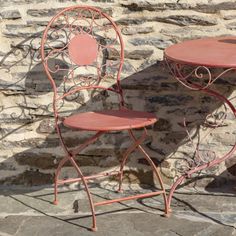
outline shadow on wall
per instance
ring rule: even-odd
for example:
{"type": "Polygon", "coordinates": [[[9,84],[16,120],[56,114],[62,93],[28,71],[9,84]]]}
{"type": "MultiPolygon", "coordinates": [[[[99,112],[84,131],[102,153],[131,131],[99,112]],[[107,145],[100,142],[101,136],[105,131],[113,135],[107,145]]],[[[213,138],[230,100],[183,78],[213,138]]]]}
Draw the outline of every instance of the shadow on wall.
{"type": "MultiPolygon", "coordinates": [[[[51,86],[47,78],[40,61],[38,39],[42,37],[40,32],[16,45],[10,52],[4,55],[0,63],[0,70],[2,75],[1,84],[1,110],[0,114],[1,124],[1,149],[4,150],[0,165],[1,175],[0,185],[17,184],[31,186],[49,184],[53,183],[53,170],[57,165],[59,159],[63,157],[63,153],[59,145],[59,140],[54,129],[52,107],[51,103],[52,99],[51,86]],[[25,72],[27,66],[27,74],[25,72]]],[[[214,112],[215,116],[220,114],[222,105],[219,101],[202,93],[189,91],[174,80],[160,62],[143,68],[138,68],[139,72],[127,77],[122,80],[122,86],[124,90],[127,106],[133,109],[155,112],[160,119],[153,127],[149,127],[150,138],[145,142],[145,147],[155,163],[160,166],[165,182],[170,184],[173,179],[173,174],[177,170],[181,172],[192,165],[194,152],[188,138],[187,132],[193,138],[198,139],[201,134],[201,129],[205,127],[207,115],[214,112]],[[186,115],[187,133],[184,129],[183,119],[186,115]],[[176,160],[172,165],[170,159],[176,160]]],[[[128,145],[129,139],[126,132],[115,132],[105,135],[89,148],[78,156],[77,160],[85,174],[93,173],[97,169],[101,171],[117,166],[122,153],[128,145]]],[[[98,108],[105,109],[114,109],[118,103],[111,94],[102,92],[94,95],[90,100],[86,101],[82,96],[66,104],[71,113],[76,110],[81,111],[98,108]]],[[[198,176],[193,177],[199,180],[189,184],[216,186],[223,183],[227,180],[229,173],[235,177],[236,161],[232,159],[226,162],[227,170],[220,176],[218,167],[214,167],[198,176]]],[[[152,172],[147,168],[145,172],[142,168],[147,164],[141,156],[132,154],[128,166],[133,170],[126,174],[126,181],[153,184],[152,172]]],[[[73,131],[63,128],[63,134],[66,138],[66,142],[72,147],[82,141],[92,133],[73,131]]],[[[215,86],[229,98],[235,88],[235,81],[218,79],[215,86]]],[[[216,133],[208,144],[205,139],[201,144],[203,152],[209,153],[209,145],[211,150],[222,144],[218,137],[222,135],[216,133]]],[[[69,166],[63,170],[62,176],[66,179],[71,173],[69,166]]],[[[56,78],[57,86],[61,86],[64,74],[56,78]]],[[[230,142],[223,143],[229,150],[234,143],[230,142]]],[[[58,60],[51,63],[63,63],[58,60]]],[[[223,126],[228,126],[226,121],[223,126]]],[[[220,151],[225,152],[225,149],[220,151]]]]}

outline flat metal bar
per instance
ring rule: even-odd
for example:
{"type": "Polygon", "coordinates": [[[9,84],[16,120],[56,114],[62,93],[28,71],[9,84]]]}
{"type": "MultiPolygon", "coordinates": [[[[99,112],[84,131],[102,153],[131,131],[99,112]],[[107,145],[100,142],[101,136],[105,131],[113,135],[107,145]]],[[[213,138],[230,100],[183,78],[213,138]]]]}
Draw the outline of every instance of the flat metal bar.
{"type": "MultiPolygon", "coordinates": [[[[87,180],[93,179],[95,178],[99,178],[107,176],[112,176],[117,175],[121,172],[119,171],[114,171],[112,172],[107,172],[99,174],[89,176],[85,176],[84,179],[87,180]]],[[[57,180],[59,181],[56,183],[61,184],[69,183],[78,182],[82,180],[82,178],[69,178],[71,179],[61,180],[57,180]]]]}
{"type": "Polygon", "coordinates": [[[111,204],[117,202],[125,201],[135,199],[149,197],[157,195],[164,193],[163,189],[162,191],[153,192],[144,194],[140,194],[126,197],[120,198],[109,200],[104,201],[100,202],[94,203],[94,206],[97,206],[111,204]]]}

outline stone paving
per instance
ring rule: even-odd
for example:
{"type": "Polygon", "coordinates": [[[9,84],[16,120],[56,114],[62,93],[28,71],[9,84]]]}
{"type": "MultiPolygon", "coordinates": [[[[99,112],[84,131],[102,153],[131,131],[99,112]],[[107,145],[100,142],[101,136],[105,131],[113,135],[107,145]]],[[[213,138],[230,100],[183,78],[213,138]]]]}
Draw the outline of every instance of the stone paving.
{"type": "MultiPolygon", "coordinates": [[[[60,189],[59,199],[59,203],[56,207],[51,203],[53,199],[53,189],[49,187],[39,189],[14,187],[9,188],[3,187],[0,190],[0,236],[41,236],[68,235],[72,236],[76,235],[90,236],[88,235],[105,236],[114,235],[121,236],[125,235],[146,236],[158,235],[165,236],[203,236],[207,235],[221,236],[236,235],[236,188],[232,187],[222,189],[213,189],[207,192],[202,190],[184,189],[179,190],[174,196],[172,207],[173,211],[172,216],[168,218],[163,217],[163,200],[161,196],[145,199],[130,201],[103,206],[96,208],[97,214],[98,232],[92,232],[88,230],[91,225],[91,219],[85,193],[80,186],[68,186],[60,189]]],[[[92,194],[95,201],[101,200],[120,195],[113,191],[114,184],[106,183],[101,185],[93,184],[92,188],[92,194]]],[[[146,189],[141,189],[136,186],[132,189],[130,187],[122,194],[124,195],[130,191],[141,192],[149,191],[146,189]]]]}

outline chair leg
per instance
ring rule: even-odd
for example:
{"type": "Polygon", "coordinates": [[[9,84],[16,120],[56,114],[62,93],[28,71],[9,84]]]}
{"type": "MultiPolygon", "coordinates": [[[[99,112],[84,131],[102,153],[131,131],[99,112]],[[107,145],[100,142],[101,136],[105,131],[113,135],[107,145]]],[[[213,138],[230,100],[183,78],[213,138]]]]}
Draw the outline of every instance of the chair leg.
{"type": "Polygon", "coordinates": [[[122,188],[123,174],[124,168],[128,158],[131,153],[137,148],[139,144],[143,142],[145,138],[145,135],[142,135],[139,139],[134,141],[133,145],[129,147],[126,151],[123,156],[123,159],[122,159],[120,167],[119,182],[118,192],[122,192],[122,188]]]}
{"type": "Polygon", "coordinates": [[[68,156],[67,156],[63,158],[59,163],[57,168],[55,172],[54,187],[54,199],[53,204],[56,205],[58,204],[58,180],[59,174],[60,176],[61,169],[68,160],[68,156]]]}
{"type": "Polygon", "coordinates": [[[172,211],[171,206],[171,201],[175,190],[182,182],[186,177],[187,176],[183,175],[179,177],[172,186],[169,193],[168,200],[168,207],[169,213],[168,211],[167,217],[169,217],[172,211]]]}
{"type": "Polygon", "coordinates": [[[87,182],[82,173],[80,169],[74,160],[74,158],[72,157],[70,157],[70,160],[72,164],[75,168],[81,178],[82,181],[85,187],[85,191],[86,191],[90,206],[92,215],[92,225],[91,230],[93,231],[97,231],[96,220],[95,210],[94,205],[91,194],[89,190],[89,188],[87,182]]]}
{"type": "Polygon", "coordinates": [[[169,212],[169,207],[167,199],[166,193],[162,179],[158,170],[153,162],[149,156],[141,146],[139,145],[138,149],[143,153],[145,157],[152,169],[154,174],[155,174],[160,184],[160,186],[163,191],[163,195],[165,207],[165,216],[168,216],[169,212]]]}
{"type": "Polygon", "coordinates": [[[61,142],[63,145],[64,150],[65,150],[68,155],[68,156],[65,157],[60,161],[55,174],[54,197],[55,195],[54,204],[57,204],[58,202],[57,197],[58,177],[62,168],[66,161],[70,161],[72,165],[76,170],[82,181],[85,187],[85,188],[88,198],[91,210],[92,215],[92,219],[93,223],[91,229],[93,231],[97,231],[96,223],[96,219],[94,205],[90,192],[88,187],[87,182],[82,173],[79,167],[74,160],[75,155],[79,154],[80,152],[90,144],[94,142],[105,132],[102,131],[97,132],[97,133],[87,140],[82,144],[77,147],[73,150],[69,152],[66,147],[61,135],[59,131],[59,137],[61,138],[61,142]]]}
{"type": "MultiPolygon", "coordinates": [[[[165,207],[165,216],[169,216],[169,206],[167,198],[166,193],[163,182],[158,170],[152,160],[147,153],[142,147],[139,143],[138,145],[138,150],[143,154],[145,158],[148,162],[152,169],[154,174],[155,174],[160,184],[160,186],[163,192],[163,196],[165,207]]],[[[136,142],[139,140],[134,136],[134,135],[131,129],[129,132],[131,138],[136,142]]],[[[145,133],[145,137],[146,136],[147,132],[145,127],[144,129],[145,133]]]]}

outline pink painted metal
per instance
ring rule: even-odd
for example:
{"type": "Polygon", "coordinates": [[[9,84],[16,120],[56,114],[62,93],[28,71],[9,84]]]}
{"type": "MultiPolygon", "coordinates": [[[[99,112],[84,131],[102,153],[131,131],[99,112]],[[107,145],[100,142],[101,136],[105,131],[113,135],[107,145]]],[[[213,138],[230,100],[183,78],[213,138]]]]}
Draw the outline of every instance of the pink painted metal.
{"type": "Polygon", "coordinates": [[[153,124],[157,121],[156,115],[149,113],[145,112],[122,109],[123,110],[115,110],[95,111],[76,114],[68,117],[63,122],[65,126],[75,129],[79,129],[95,131],[100,131],[125,130],[139,128],[153,124]]]}
{"type": "MultiPolygon", "coordinates": [[[[228,98],[214,90],[209,88],[216,80],[236,70],[236,58],[235,54],[236,46],[236,37],[217,37],[215,38],[206,38],[187,41],[171,46],[164,51],[164,59],[166,64],[173,76],[175,78],[182,84],[189,89],[202,92],[214,97],[223,102],[225,110],[224,115],[221,115],[219,120],[215,120],[215,122],[208,122],[206,117],[205,125],[211,129],[207,134],[211,134],[212,130],[222,125],[226,117],[227,107],[231,111],[236,119],[236,108],[228,98]],[[223,72],[216,73],[211,71],[217,68],[223,69],[223,72]]],[[[170,206],[173,195],[176,189],[185,179],[190,178],[195,173],[219,164],[229,158],[231,158],[236,151],[236,142],[229,151],[222,156],[217,156],[213,149],[211,157],[208,161],[202,156],[198,144],[195,148],[195,160],[188,160],[188,164],[182,175],[178,177],[172,186],[168,198],[168,211],[171,212],[170,206]]],[[[186,122],[184,117],[184,126],[190,141],[192,142],[192,138],[187,130],[186,122]]]]}
{"type": "Polygon", "coordinates": [[[124,46],[120,31],[116,25],[109,16],[100,10],[93,7],[83,6],[74,6],[66,8],[53,17],[47,26],[42,37],[41,48],[41,53],[43,65],[53,89],[53,108],[55,120],[55,125],[65,156],[59,163],[55,173],[54,197],[54,204],[58,204],[58,185],[80,181],[84,184],[91,210],[92,216],[92,230],[97,231],[95,211],[95,206],[139,198],[152,196],[161,194],[164,199],[165,209],[165,213],[168,213],[167,199],[165,189],[161,178],[157,168],[149,156],[140,145],[146,139],[147,135],[146,126],[153,124],[157,121],[157,117],[153,114],[145,112],[128,110],[125,106],[123,93],[120,84],[120,78],[122,67],[124,60],[124,46]],[[137,195],[111,200],[104,201],[99,203],[94,203],[89,189],[88,182],[91,179],[115,175],[119,177],[119,192],[121,188],[124,167],[128,157],[135,149],[142,153],[152,168],[153,172],[160,184],[161,190],[144,194],[137,195]],[[106,172],[88,176],[84,176],[79,166],[75,161],[76,156],[85,148],[96,141],[100,136],[107,132],[116,130],[128,130],[132,141],[133,142],[124,154],[119,171],[106,172]],[[112,92],[118,96],[119,108],[115,110],[92,111],[81,113],[67,114],[67,111],[63,110],[63,105],[69,102],[78,102],[84,95],[84,91],[89,92],[86,94],[92,94],[91,91],[101,91],[112,92]],[[69,148],[64,140],[61,130],[62,125],[66,126],[72,129],[87,131],[95,131],[96,133],[81,144],[73,148],[69,148]],[[70,163],[78,173],[78,177],[64,180],[59,178],[62,169],[66,162],[70,163]],[[137,128],[143,128],[143,135],[139,138],[135,137],[132,130],[137,128]],[[105,82],[113,80],[112,87],[107,86],[105,82]],[[116,60],[110,60],[109,55],[116,55],[116,60]]]}
{"type": "Polygon", "coordinates": [[[96,60],[98,52],[98,48],[97,41],[92,37],[88,34],[78,34],[70,40],[68,47],[68,49],[69,55],[72,61],[78,65],[89,65],[93,63],[96,60]]]}
{"type": "Polygon", "coordinates": [[[196,66],[214,67],[221,68],[236,68],[236,53],[235,55],[236,47],[236,37],[230,36],[222,37],[205,38],[193,40],[185,41],[175,45],[168,47],[165,51],[165,58],[169,60],[175,61],[177,63],[187,65],[185,64],[196,66]]]}

